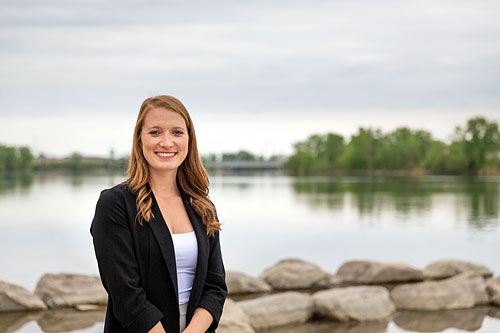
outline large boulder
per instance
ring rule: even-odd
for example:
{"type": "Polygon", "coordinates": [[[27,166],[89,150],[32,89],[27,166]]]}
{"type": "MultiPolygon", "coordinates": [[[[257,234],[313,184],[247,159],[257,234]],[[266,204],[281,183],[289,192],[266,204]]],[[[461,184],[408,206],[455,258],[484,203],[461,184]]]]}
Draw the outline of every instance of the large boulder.
{"type": "Polygon", "coordinates": [[[386,288],[379,286],[354,286],[356,287],[336,288],[328,290],[316,292],[313,297],[315,308],[315,314],[321,317],[339,321],[347,321],[351,320],[362,321],[380,320],[386,318],[392,314],[396,309],[386,288]]]}
{"type": "Polygon", "coordinates": [[[491,303],[495,305],[500,306],[500,277],[490,279],[486,280],[487,290],[490,300],[491,303]]]}
{"type": "Polygon", "coordinates": [[[36,287],[35,293],[46,303],[49,308],[72,307],[83,304],[98,304],[103,305],[107,303],[107,294],[98,277],[76,274],[45,274],[39,281],[36,287]]]}
{"type": "Polygon", "coordinates": [[[270,285],[262,279],[253,277],[240,272],[232,271],[226,271],[226,282],[228,290],[228,293],[233,295],[236,294],[261,293],[270,292],[272,289],[270,285]]]}
{"type": "Polygon", "coordinates": [[[47,308],[43,301],[37,296],[20,286],[9,283],[0,280],[0,312],[20,311],[33,310],[43,310],[47,308]]]}
{"type": "Polygon", "coordinates": [[[433,280],[442,279],[450,277],[466,272],[474,272],[486,278],[488,277],[492,277],[493,273],[490,269],[483,265],[460,260],[452,259],[445,259],[437,261],[431,263],[426,266],[423,272],[425,279],[429,279],[433,280]]]}
{"type": "Polygon", "coordinates": [[[296,258],[289,258],[287,259],[283,259],[273,266],[266,269],[260,276],[264,280],[275,289],[280,290],[319,288],[328,287],[330,282],[332,279],[329,274],[316,265],[296,258]]]}
{"type": "Polygon", "coordinates": [[[255,331],[252,327],[250,323],[250,319],[247,314],[243,311],[239,305],[231,299],[227,298],[225,302],[223,312],[218,327],[217,332],[222,333],[255,333],[255,331]]]}
{"type": "Polygon", "coordinates": [[[337,272],[337,276],[345,283],[350,284],[379,284],[395,282],[401,282],[420,281],[424,278],[421,270],[414,268],[404,263],[387,263],[371,261],[348,261],[340,266],[337,272]]]}
{"type": "Polygon", "coordinates": [[[398,309],[421,310],[444,310],[465,308],[469,308],[473,307],[477,304],[483,304],[488,303],[489,299],[486,291],[486,285],[484,280],[481,276],[471,272],[467,272],[445,280],[435,281],[426,281],[418,283],[401,285],[394,288],[391,292],[391,296],[395,303],[398,309]]]}
{"type": "Polygon", "coordinates": [[[255,329],[259,330],[292,324],[298,324],[303,323],[310,319],[313,313],[313,301],[311,295],[292,291],[282,293],[269,295],[249,300],[242,301],[237,303],[247,313],[250,318],[250,322],[255,329]]]}

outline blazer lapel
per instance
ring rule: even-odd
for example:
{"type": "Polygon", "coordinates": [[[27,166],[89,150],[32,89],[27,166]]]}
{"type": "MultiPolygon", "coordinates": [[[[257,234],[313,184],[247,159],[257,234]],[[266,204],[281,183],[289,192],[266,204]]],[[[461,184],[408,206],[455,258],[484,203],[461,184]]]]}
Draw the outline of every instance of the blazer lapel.
{"type": "Polygon", "coordinates": [[[154,218],[150,220],[149,224],[151,227],[160,248],[170,276],[178,303],[178,287],[176,265],[175,254],[173,242],[172,237],[168,228],[164,220],[156,200],[152,191],[151,192],[151,196],[153,201],[152,206],[152,211],[154,215],[154,218]]]}
{"type": "Polygon", "coordinates": [[[207,269],[209,252],[209,246],[208,237],[206,233],[206,228],[200,216],[195,212],[190,203],[187,195],[181,189],[180,191],[188,215],[196,235],[198,246],[198,253],[196,270],[187,310],[188,314],[188,318],[191,318],[197,304],[194,304],[195,299],[197,301],[202,292],[207,273],[207,269]]]}

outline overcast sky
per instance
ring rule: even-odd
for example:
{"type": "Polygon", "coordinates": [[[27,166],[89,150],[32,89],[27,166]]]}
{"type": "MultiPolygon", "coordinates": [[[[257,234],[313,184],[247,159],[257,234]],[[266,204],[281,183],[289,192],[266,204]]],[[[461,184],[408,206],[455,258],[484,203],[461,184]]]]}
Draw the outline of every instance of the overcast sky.
{"type": "Polygon", "coordinates": [[[468,118],[481,115],[500,124],[500,0],[446,0],[230,1],[208,1],[0,0],[0,143],[14,145],[27,144],[37,152],[59,157],[76,150],[88,155],[107,155],[111,148],[123,155],[130,151],[132,131],[140,104],[148,96],[169,93],[184,102],[194,119],[201,153],[246,149],[261,154],[289,153],[293,143],[315,133],[338,132],[347,138],[361,126],[377,127],[387,131],[400,126],[427,129],[436,137],[445,140],[452,134],[455,125],[463,125],[468,118]]]}

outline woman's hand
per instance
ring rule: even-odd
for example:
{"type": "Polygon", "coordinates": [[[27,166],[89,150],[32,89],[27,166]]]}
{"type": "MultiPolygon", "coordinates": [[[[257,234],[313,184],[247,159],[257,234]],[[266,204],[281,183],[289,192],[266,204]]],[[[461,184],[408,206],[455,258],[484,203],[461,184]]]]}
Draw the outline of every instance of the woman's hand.
{"type": "Polygon", "coordinates": [[[150,333],[166,333],[166,332],[162,325],[160,321],[152,328],[152,329],[147,332],[150,333]]]}

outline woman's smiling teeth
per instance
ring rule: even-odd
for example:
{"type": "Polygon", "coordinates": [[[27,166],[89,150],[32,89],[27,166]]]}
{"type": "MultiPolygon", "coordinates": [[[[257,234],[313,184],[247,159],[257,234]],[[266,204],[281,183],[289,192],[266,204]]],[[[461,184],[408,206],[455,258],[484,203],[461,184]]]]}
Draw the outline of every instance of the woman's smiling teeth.
{"type": "Polygon", "coordinates": [[[156,154],[161,157],[172,157],[176,154],[175,152],[169,153],[157,152],[156,154]]]}

